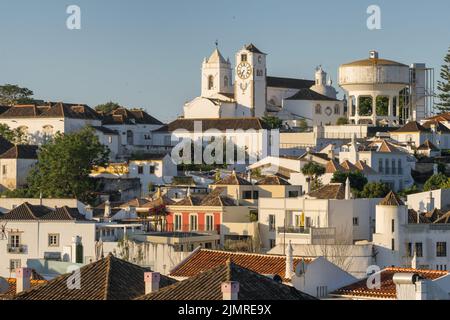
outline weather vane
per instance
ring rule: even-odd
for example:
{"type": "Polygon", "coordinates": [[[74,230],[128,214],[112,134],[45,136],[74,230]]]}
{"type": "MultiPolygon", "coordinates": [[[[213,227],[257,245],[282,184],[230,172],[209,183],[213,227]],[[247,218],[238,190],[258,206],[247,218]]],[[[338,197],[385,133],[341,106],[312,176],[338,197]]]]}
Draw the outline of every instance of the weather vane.
{"type": "Polygon", "coordinates": [[[219,43],[217,39],[216,38],[215,45],[217,49],[219,44],[219,43]]]}

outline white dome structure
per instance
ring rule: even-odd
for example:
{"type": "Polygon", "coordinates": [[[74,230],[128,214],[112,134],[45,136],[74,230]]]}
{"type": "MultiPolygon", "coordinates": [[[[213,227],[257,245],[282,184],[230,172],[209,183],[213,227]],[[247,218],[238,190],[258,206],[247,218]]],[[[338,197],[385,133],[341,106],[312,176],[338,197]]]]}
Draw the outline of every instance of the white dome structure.
{"type": "Polygon", "coordinates": [[[348,116],[351,123],[361,123],[376,124],[379,122],[383,122],[387,124],[398,124],[400,115],[399,104],[400,99],[399,96],[400,91],[409,86],[410,80],[410,69],[408,65],[393,61],[384,59],[380,59],[377,51],[371,51],[369,59],[361,60],[341,65],[339,69],[339,85],[347,92],[348,100],[348,116]]]}

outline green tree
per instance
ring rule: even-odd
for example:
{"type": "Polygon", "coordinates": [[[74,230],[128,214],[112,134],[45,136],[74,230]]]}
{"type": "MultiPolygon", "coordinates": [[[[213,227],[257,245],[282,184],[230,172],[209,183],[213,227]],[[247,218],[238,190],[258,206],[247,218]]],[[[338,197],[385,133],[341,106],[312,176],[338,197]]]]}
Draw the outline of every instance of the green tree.
{"type": "Polygon", "coordinates": [[[282,120],[277,117],[273,116],[264,116],[263,118],[262,116],[262,121],[271,129],[280,129],[282,126],[282,120]]]}
{"type": "Polygon", "coordinates": [[[424,187],[424,191],[429,191],[433,190],[450,188],[450,180],[445,174],[439,173],[432,176],[425,182],[424,187]]]}
{"type": "Polygon", "coordinates": [[[437,109],[441,112],[446,112],[450,111],[450,46],[444,59],[444,63],[441,68],[440,75],[441,79],[438,83],[437,90],[438,88],[439,93],[437,96],[439,100],[436,105],[437,109]]]}
{"type": "Polygon", "coordinates": [[[366,184],[363,188],[363,189],[358,195],[359,198],[383,198],[391,191],[389,187],[389,186],[384,183],[378,182],[371,182],[366,184]]]}
{"type": "Polygon", "coordinates": [[[302,173],[309,178],[309,180],[311,183],[311,190],[315,190],[321,187],[322,185],[321,181],[320,181],[319,177],[325,173],[325,169],[326,168],[321,165],[311,161],[311,162],[307,163],[301,170],[302,173]]]}
{"type": "Polygon", "coordinates": [[[340,117],[339,119],[338,117],[336,124],[339,125],[344,125],[348,124],[348,119],[345,117],[340,117]]]}
{"type": "Polygon", "coordinates": [[[420,192],[420,191],[416,185],[414,184],[410,187],[406,188],[398,193],[399,196],[406,197],[408,195],[420,192]]]}
{"type": "Polygon", "coordinates": [[[0,124],[0,136],[1,136],[10,142],[14,144],[23,144],[27,143],[27,136],[24,132],[17,128],[13,129],[10,129],[8,125],[4,124],[0,124]]]}
{"type": "Polygon", "coordinates": [[[114,110],[122,107],[121,105],[115,102],[109,101],[109,102],[102,104],[97,105],[95,108],[96,111],[99,112],[106,114],[109,113],[114,110]]]}
{"type": "Polygon", "coordinates": [[[308,124],[306,120],[304,119],[300,119],[298,124],[299,130],[303,132],[307,130],[308,128],[308,124]]]}
{"type": "Polygon", "coordinates": [[[1,86],[0,87],[0,105],[4,105],[11,106],[17,104],[21,104],[32,103],[35,101],[31,97],[33,96],[33,92],[27,88],[22,88],[17,85],[6,84],[1,86]]]}
{"type": "Polygon", "coordinates": [[[35,197],[41,193],[45,197],[63,198],[68,197],[73,197],[88,202],[92,202],[92,193],[96,188],[94,180],[89,177],[90,172],[94,166],[105,166],[108,159],[109,149],[100,143],[92,128],[86,127],[80,131],[64,135],[59,133],[55,135],[52,141],[42,146],[38,153],[38,162],[31,172],[28,178],[28,183],[30,191],[35,197]]]}
{"type": "Polygon", "coordinates": [[[333,175],[331,182],[336,183],[345,183],[348,177],[350,181],[351,188],[359,192],[363,190],[364,187],[368,182],[367,178],[360,172],[359,171],[351,172],[346,172],[336,171],[333,175]]]}

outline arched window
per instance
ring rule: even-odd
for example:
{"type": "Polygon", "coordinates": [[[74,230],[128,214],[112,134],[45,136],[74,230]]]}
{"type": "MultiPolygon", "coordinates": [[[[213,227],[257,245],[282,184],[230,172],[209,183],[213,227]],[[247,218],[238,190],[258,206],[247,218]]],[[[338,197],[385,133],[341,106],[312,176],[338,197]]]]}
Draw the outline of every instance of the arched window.
{"type": "Polygon", "coordinates": [[[208,75],[208,90],[212,90],[214,86],[214,78],[211,74],[209,77],[208,75]]]}
{"type": "Polygon", "coordinates": [[[229,81],[227,76],[224,76],[224,86],[227,87],[229,86],[229,81]]]}
{"type": "Polygon", "coordinates": [[[318,103],[315,107],[315,113],[317,114],[321,114],[322,113],[321,109],[321,105],[319,104],[318,103]]]}

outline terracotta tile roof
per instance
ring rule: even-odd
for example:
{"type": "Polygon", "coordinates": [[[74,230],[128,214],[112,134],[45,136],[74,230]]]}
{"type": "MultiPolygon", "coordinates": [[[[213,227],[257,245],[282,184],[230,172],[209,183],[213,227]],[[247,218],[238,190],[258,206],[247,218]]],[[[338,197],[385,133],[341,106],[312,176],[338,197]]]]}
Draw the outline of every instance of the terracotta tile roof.
{"type": "Polygon", "coordinates": [[[127,208],[128,206],[132,206],[138,208],[144,207],[144,206],[150,202],[149,200],[140,198],[133,198],[135,199],[129,200],[129,201],[124,203],[120,205],[120,208],[127,208]]]}
{"type": "MultiPolygon", "coordinates": [[[[7,291],[3,293],[0,294],[0,300],[5,299],[10,300],[8,299],[13,299],[16,294],[17,287],[16,286],[16,278],[9,278],[5,280],[7,281],[9,286],[7,291]]],[[[33,279],[33,276],[30,282],[30,288],[33,288],[39,285],[43,284],[47,282],[47,280],[41,279],[33,279]]]]}
{"type": "Polygon", "coordinates": [[[364,162],[365,161],[360,160],[356,162],[355,165],[358,169],[358,170],[367,175],[371,175],[378,174],[378,173],[364,162]]]}
{"type": "Polygon", "coordinates": [[[175,202],[166,196],[164,194],[163,196],[156,199],[150,201],[142,205],[142,208],[154,208],[156,207],[174,204],[175,202]]]}
{"type": "Polygon", "coordinates": [[[386,196],[379,204],[379,205],[388,206],[403,206],[404,204],[404,203],[398,196],[395,192],[391,191],[386,195],[386,196]]]}
{"type": "Polygon", "coordinates": [[[345,172],[345,170],[337,161],[333,159],[333,160],[328,161],[325,167],[325,173],[333,173],[337,171],[344,172],[345,172]]]}
{"type": "Polygon", "coordinates": [[[444,121],[450,121],[450,112],[445,112],[447,113],[443,113],[427,118],[425,119],[427,120],[444,121]]]}
{"type": "MultiPolygon", "coordinates": [[[[285,281],[289,281],[285,279],[286,259],[285,255],[276,255],[249,253],[221,251],[217,250],[201,249],[194,252],[170,272],[170,276],[177,277],[191,277],[203,272],[224,264],[230,259],[233,263],[257,273],[264,275],[278,275],[285,281]]],[[[302,257],[294,257],[294,268],[300,263],[302,263],[302,257]]],[[[305,264],[312,262],[312,259],[304,259],[305,264]]]]}
{"type": "Polygon", "coordinates": [[[316,157],[317,157],[324,160],[328,161],[329,160],[333,160],[329,158],[328,154],[324,153],[312,152],[305,152],[304,154],[297,158],[298,160],[303,159],[309,156],[316,157]]]}
{"type": "Polygon", "coordinates": [[[257,130],[264,129],[268,129],[266,125],[258,118],[230,118],[208,119],[178,119],[154,131],[157,132],[172,132],[178,129],[184,129],[190,132],[194,132],[194,122],[201,122],[203,131],[210,129],[216,129],[220,131],[226,131],[227,129],[234,130],[242,129],[244,130],[253,129],[257,130]]]}
{"type": "Polygon", "coordinates": [[[239,283],[238,300],[315,300],[317,299],[294,288],[294,287],[279,283],[269,278],[241,266],[233,262],[228,261],[207,271],[198,274],[190,278],[167,287],[161,289],[157,292],[149,294],[139,298],[141,300],[223,300],[223,294],[221,290],[221,284],[226,281],[235,281],[239,283]]]}
{"type": "Polygon", "coordinates": [[[272,175],[274,176],[267,176],[257,181],[256,185],[292,185],[287,181],[278,176],[272,175]]]}
{"type": "Polygon", "coordinates": [[[278,77],[267,76],[266,80],[267,86],[267,87],[286,88],[294,89],[311,88],[314,84],[315,86],[315,81],[313,80],[299,79],[290,78],[278,77]]]}
{"type": "Polygon", "coordinates": [[[51,209],[45,206],[37,205],[33,205],[25,201],[24,203],[13,209],[8,212],[0,217],[1,220],[14,220],[12,221],[21,220],[56,220],[60,221],[79,220],[85,220],[84,215],[80,214],[77,208],[71,208],[64,206],[59,208],[51,209]]]}
{"type": "Polygon", "coordinates": [[[359,171],[358,168],[349,161],[347,160],[346,160],[340,164],[341,167],[345,169],[345,171],[349,172],[350,170],[350,172],[359,171]]]}
{"type": "Polygon", "coordinates": [[[16,145],[0,155],[0,159],[36,159],[38,158],[37,154],[38,148],[38,146],[32,145],[16,145]]]}
{"type": "Polygon", "coordinates": [[[100,116],[92,109],[86,105],[69,104],[60,102],[48,102],[47,104],[42,106],[34,105],[16,105],[0,115],[0,118],[15,118],[19,117],[32,118],[36,117],[45,118],[68,118],[83,119],[100,120],[100,116]]]}
{"type": "Polygon", "coordinates": [[[399,273],[413,273],[418,274],[425,279],[432,280],[439,278],[448,274],[448,271],[426,270],[422,270],[407,268],[390,267],[381,271],[381,285],[380,289],[371,289],[367,288],[367,279],[361,280],[355,283],[336,290],[331,295],[346,296],[358,298],[396,299],[396,287],[393,281],[394,274],[399,273]]]}
{"type": "Polygon", "coordinates": [[[236,173],[232,173],[224,178],[212,184],[215,185],[253,185],[249,181],[239,176],[236,173]]]}
{"type": "MultiPolygon", "coordinates": [[[[100,260],[79,268],[81,279],[81,288],[74,290],[69,289],[67,285],[71,273],[65,274],[58,277],[15,296],[15,300],[130,300],[142,296],[145,292],[144,273],[150,270],[117,258],[109,254],[108,256],[100,260]]],[[[177,281],[161,274],[161,279],[160,286],[163,287],[170,285],[177,281]]]]}
{"type": "Polygon", "coordinates": [[[430,131],[430,130],[426,128],[416,121],[410,121],[402,127],[392,132],[399,133],[418,132],[426,132],[430,131]]]}
{"type": "Polygon", "coordinates": [[[445,133],[450,133],[450,129],[439,121],[428,121],[423,124],[423,128],[430,129],[430,131],[433,124],[435,126],[435,130],[436,132],[445,133]]]}
{"type": "Polygon", "coordinates": [[[236,206],[235,201],[227,196],[223,195],[224,191],[224,188],[216,188],[207,195],[202,195],[188,196],[178,202],[174,202],[171,206],[215,206],[219,207],[230,206],[236,206]]]}
{"type": "Polygon", "coordinates": [[[157,119],[153,117],[143,110],[138,109],[117,108],[104,116],[102,123],[104,125],[130,124],[140,124],[159,125],[163,125],[163,123],[157,119]]]}
{"type": "Polygon", "coordinates": [[[436,147],[433,143],[428,140],[427,140],[416,149],[418,150],[427,150],[436,151],[440,151],[440,149],[436,147]]]}
{"type": "Polygon", "coordinates": [[[309,193],[308,196],[319,199],[336,199],[340,200],[345,199],[345,188],[344,184],[338,183],[330,183],[330,184],[323,186],[320,188],[316,190],[309,193]]]}

